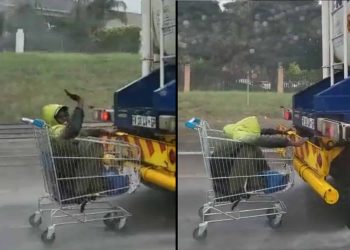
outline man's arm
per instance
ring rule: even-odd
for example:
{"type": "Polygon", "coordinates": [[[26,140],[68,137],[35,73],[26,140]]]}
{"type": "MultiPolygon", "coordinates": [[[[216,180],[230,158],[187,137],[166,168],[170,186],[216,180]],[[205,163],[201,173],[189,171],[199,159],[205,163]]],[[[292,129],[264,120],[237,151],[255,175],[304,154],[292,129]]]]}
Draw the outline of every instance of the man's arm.
{"type": "Polygon", "coordinates": [[[63,139],[72,139],[78,136],[81,130],[84,118],[84,111],[80,107],[76,107],[74,110],[72,115],[61,136],[62,136],[63,139]]]}
{"type": "Polygon", "coordinates": [[[64,139],[72,139],[78,136],[82,127],[83,122],[84,118],[84,109],[83,111],[84,103],[83,98],[82,98],[78,95],[70,93],[70,92],[65,89],[65,93],[73,100],[77,102],[77,106],[74,110],[72,115],[61,136],[64,139]]]}
{"type": "Polygon", "coordinates": [[[276,136],[260,136],[260,137],[253,141],[252,144],[253,144],[260,147],[271,148],[281,148],[291,146],[290,142],[287,138],[276,136]]]}
{"type": "Polygon", "coordinates": [[[281,135],[286,134],[285,131],[277,130],[278,129],[266,128],[262,128],[261,131],[261,135],[281,135]]]}
{"type": "Polygon", "coordinates": [[[307,138],[302,138],[297,141],[292,141],[287,138],[278,136],[260,136],[260,137],[253,141],[252,144],[253,144],[260,147],[271,148],[282,148],[291,146],[298,147],[304,144],[307,140],[307,138]]]}

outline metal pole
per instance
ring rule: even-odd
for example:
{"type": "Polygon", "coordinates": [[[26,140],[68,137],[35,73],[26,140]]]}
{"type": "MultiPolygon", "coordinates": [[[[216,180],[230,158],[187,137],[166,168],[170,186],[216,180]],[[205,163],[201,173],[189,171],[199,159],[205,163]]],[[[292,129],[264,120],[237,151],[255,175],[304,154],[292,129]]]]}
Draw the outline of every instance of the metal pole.
{"type": "Polygon", "coordinates": [[[249,96],[250,94],[249,89],[250,91],[250,87],[249,87],[251,80],[251,73],[249,69],[248,76],[247,91],[247,106],[251,105],[250,104],[250,96],[249,96]]]}
{"type": "Polygon", "coordinates": [[[331,77],[330,75],[331,81],[331,87],[334,83],[334,52],[333,35],[333,25],[334,23],[332,11],[332,6],[333,2],[331,1],[326,1],[329,7],[330,24],[329,28],[330,32],[329,38],[330,44],[330,71],[331,77]]]}
{"type": "Polygon", "coordinates": [[[325,78],[329,77],[330,73],[330,32],[329,27],[331,26],[329,25],[330,19],[329,21],[330,15],[330,7],[328,1],[323,1],[321,2],[322,6],[321,8],[322,18],[322,59],[323,67],[322,65],[323,71],[323,78],[325,78]]]}
{"type": "Polygon", "coordinates": [[[344,78],[345,80],[348,76],[348,38],[347,33],[348,35],[347,24],[347,9],[348,4],[347,1],[343,1],[343,54],[344,60],[343,58],[344,68],[344,78]]]}
{"type": "MultiPolygon", "coordinates": [[[[249,86],[252,81],[252,64],[253,63],[249,62],[248,80],[247,89],[247,106],[251,105],[250,104],[250,98],[249,94],[250,96],[249,90],[250,92],[250,86],[249,86]]],[[[253,59],[252,56],[255,52],[255,49],[254,48],[250,48],[249,50],[249,54],[248,59],[250,61],[253,59]]]]}
{"type": "Polygon", "coordinates": [[[160,13],[160,25],[159,23],[160,31],[159,41],[160,47],[160,87],[162,88],[164,85],[164,46],[163,27],[164,9],[164,0],[161,0],[160,13]]]}
{"type": "Polygon", "coordinates": [[[249,83],[247,86],[247,106],[250,106],[250,97],[249,99],[250,95],[249,88],[249,83]]]}
{"type": "Polygon", "coordinates": [[[141,41],[141,45],[142,67],[142,76],[145,76],[149,74],[151,70],[151,59],[152,61],[151,52],[152,41],[151,36],[151,0],[142,0],[141,4],[142,12],[142,24],[141,41]]]}

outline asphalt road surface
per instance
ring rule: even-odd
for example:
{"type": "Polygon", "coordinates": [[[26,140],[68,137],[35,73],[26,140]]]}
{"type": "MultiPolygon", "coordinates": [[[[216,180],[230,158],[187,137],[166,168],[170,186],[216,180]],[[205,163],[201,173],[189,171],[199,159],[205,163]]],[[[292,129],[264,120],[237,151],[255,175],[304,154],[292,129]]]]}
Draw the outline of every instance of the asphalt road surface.
{"type": "MultiPolygon", "coordinates": [[[[198,209],[206,200],[206,193],[209,184],[206,177],[201,156],[184,155],[179,157],[178,206],[178,250],[196,250],[194,249],[209,250],[217,249],[224,250],[301,250],[323,250],[350,249],[350,231],[344,224],[344,218],[345,214],[344,207],[340,204],[332,206],[326,205],[317,194],[316,194],[298,177],[296,177],[294,187],[286,192],[277,196],[284,201],[287,206],[288,210],[287,214],[283,217],[282,226],[278,229],[271,229],[268,225],[265,217],[209,224],[207,238],[203,241],[197,241],[192,238],[192,230],[197,227],[199,222],[198,209]]],[[[194,150],[198,150],[197,146],[194,150]]]]}
{"type": "Polygon", "coordinates": [[[56,239],[53,245],[48,247],[41,242],[40,235],[44,227],[39,230],[32,229],[28,222],[28,217],[35,211],[37,198],[44,194],[44,186],[39,166],[39,162],[34,148],[32,139],[1,139],[0,144],[0,250],[11,250],[70,249],[99,249],[104,250],[111,249],[160,250],[175,249],[176,204],[174,194],[148,188],[143,186],[133,195],[124,195],[117,197],[116,202],[131,212],[134,216],[128,219],[125,232],[106,231],[102,222],[96,222],[56,227],[56,239]]]}

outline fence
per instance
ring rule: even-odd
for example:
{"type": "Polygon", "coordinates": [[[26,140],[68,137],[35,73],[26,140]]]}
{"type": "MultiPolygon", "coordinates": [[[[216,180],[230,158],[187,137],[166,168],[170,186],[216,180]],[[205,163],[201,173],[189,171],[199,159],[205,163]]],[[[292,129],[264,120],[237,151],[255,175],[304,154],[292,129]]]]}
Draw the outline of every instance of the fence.
{"type": "MultiPolygon", "coordinates": [[[[276,83],[277,79],[259,79],[259,76],[251,81],[246,75],[234,76],[221,70],[212,68],[191,67],[191,90],[212,90],[216,91],[245,90],[247,89],[247,84],[249,84],[249,91],[276,91],[277,85],[276,83]]],[[[322,70],[312,70],[308,76],[308,74],[304,74],[297,77],[290,78],[285,75],[283,87],[285,93],[295,93],[308,87],[322,79],[322,70]]],[[[184,87],[183,83],[184,81],[184,70],[182,64],[178,68],[179,91],[183,91],[184,87]]],[[[277,69],[276,71],[276,77],[277,75],[277,69]]]]}

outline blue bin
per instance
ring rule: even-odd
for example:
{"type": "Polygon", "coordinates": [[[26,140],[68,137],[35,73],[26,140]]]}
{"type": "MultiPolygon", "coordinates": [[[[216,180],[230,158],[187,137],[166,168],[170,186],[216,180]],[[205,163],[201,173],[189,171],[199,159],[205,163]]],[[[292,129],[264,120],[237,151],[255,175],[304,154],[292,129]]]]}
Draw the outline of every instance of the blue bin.
{"type": "Polygon", "coordinates": [[[288,179],[288,175],[285,175],[281,174],[277,171],[263,171],[265,172],[260,173],[264,175],[266,186],[265,185],[266,190],[264,190],[264,193],[269,194],[267,193],[272,193],[280,191],[284,189],[288,183],[289,177],[288,179]]]}
{"type": "Polygon", "coordinates": [[[119,175],[118,171],[109,170],[104,172],[104,176],[106,176],[106,182],[108,190],[114,189],[118,189],[116,190],[107,192],[107,195],[113,196],[114,195],[119,195],[124,193],[128,191],[129,187],[129,176],[121,175],[119,175]]]}

